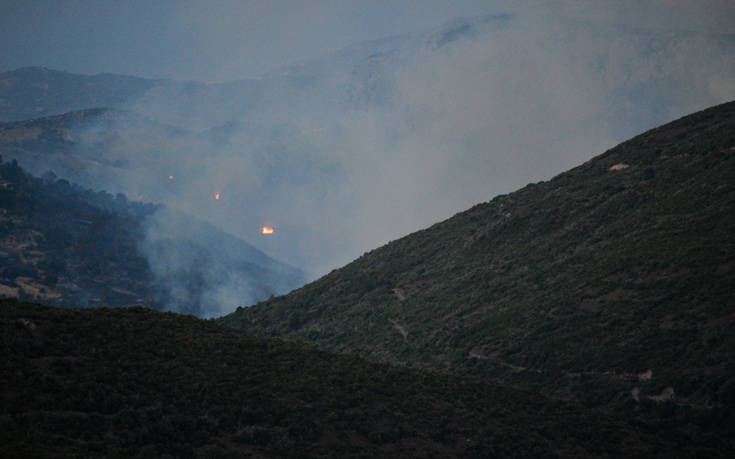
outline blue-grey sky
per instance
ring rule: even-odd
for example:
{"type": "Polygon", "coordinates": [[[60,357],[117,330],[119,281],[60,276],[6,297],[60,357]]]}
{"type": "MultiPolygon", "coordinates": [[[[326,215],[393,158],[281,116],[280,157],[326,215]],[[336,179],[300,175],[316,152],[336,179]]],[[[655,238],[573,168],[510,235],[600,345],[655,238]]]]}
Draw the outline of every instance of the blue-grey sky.
{"type": "Polygon", "coordinates": [[[156,78],[192,79],[219,81],[255,76],[296,61],[318,56],[356,42],[416,31],[458,16],[476,15],[495,10],[499,7],[490,1],[408,0],[310,0],[306,1],[280,0],[205,1],[191,0],[131,0],[121,1],[99,0],[0,0],[0,70],[4,71],[31,65],[44,66],[76,73],[90,74],[110,72],[156,78]]]}
{"type": "Polygon", "coordinates": [[[86,74],[110,72],[156,78],[195,79],[209,81],[224,81],[256,76],[292,62],[318,56],[356,42],[418,31],[457,17],[521,9],[583,17],[625,23],[636,26],[727,32],[735,29],[735,2],[728,0],[703,0],[694,2],[677,0],[636,1],[632,0],[606,1],[557,0],[514,2],[501,0],[123,0],[0,0],[0,72],[33,65],[86,74]]]}

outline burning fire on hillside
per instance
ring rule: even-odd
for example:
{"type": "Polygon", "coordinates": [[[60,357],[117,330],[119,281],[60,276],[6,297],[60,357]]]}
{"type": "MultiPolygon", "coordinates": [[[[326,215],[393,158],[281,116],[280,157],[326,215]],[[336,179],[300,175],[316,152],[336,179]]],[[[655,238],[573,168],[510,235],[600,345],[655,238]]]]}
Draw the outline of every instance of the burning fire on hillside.
{"type": "Polygon", "coordinates": [[[274,233],[274,229],[270,227],[264,226],[263,225],[261,232],[265,235],[272,234],[274,233]]]}

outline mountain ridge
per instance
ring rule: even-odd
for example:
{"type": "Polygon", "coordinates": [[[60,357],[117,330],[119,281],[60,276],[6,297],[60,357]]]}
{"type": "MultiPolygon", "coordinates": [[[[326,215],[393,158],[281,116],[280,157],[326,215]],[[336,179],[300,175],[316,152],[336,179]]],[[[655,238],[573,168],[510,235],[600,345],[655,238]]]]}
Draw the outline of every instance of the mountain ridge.
{"type": "Polygon", "coordinates": [[[81,75],[42,67],[31,66],[0,73],[0,122],[8,122],[61,114],[71,111],[103,106],[118,106],[131,99],[141,95],[150,89],[161,84],[163,80],[153,80],[132,76],[104,73],[92,75],[81,75]]]}
{"type": "Polygon", "coordinates": [[[725,439],[735,424],[732,407],[735,367],[732,354],[735,342],[727,330],[735,326],[731,287],[735,281],[732,259],[735,248],[735,188],[735,103],[729,102],[685,117],[639,135],[548,181],[530,185],[464,211],[451,218],[369,252],[353,262],[290,294],[238,310],[219,322],[254,333],[308,341],[330,351],[355,353],[370,360],[453,372],[477,374],[500,383],[631,415],[681,421],[682,426],[718,430],[725,439]]]}

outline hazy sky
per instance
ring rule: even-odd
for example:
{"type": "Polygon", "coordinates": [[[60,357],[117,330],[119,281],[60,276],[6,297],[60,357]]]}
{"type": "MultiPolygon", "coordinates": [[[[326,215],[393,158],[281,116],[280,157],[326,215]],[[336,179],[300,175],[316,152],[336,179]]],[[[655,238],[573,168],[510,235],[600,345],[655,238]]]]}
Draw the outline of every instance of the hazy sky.
{"type": "Polygon", "coordinates": [[[255,76],[301,59],[314,57],[359,41],[418,31],[455,17],[514,10],[520,2],[523,9],[557,14],[561,9],[566,14],[628,23],[632,26],[669,27],[728,32],[735,28],[735,2],[730,0],[584,1],[577,0],[512,2],[496,0],[209,0],[0,0],[0,72],[35,64],[76,73],[92,74],[110,72],[157,78],[195,79],[210,81],[223,81],[255,76]]]}
{"type": "Polygon", "coordinates": [[[147,77],[223,81],[258,75],[280,66],[333,51],[355,42],[419,30],[457,16],[475,15],[495,11],[497,2],[478,0],[462,1],[440,0],[249,0],[215,1],[179,0],[132,0],[120,1],[98,0],[1,0],[0,6],[0,70],[4,71],[23,66],[38,65],[78,73],[90,74],[107,72],[129,74],[147,77]]]}

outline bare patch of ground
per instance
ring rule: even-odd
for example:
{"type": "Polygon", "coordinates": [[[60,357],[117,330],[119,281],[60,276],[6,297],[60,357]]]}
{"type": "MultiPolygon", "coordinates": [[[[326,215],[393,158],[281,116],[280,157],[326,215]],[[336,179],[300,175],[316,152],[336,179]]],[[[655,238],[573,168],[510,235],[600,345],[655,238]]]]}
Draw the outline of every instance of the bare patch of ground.
{"type": "Polygon", "coordinates": [[[393,324],[394,328],[396,328],[403,337],[405,343],[407,340],[408,333],[406,329],[402,326],[395,320],[391,319],[389,319],[392,324],[393,324]]]}
{"type": "Polygon", "coordinates": [[[394,294],[399,301],[404,301],[406,298],[405,292],[402,289],[398,288],[394,288],[393,291],[394,294]]]}
{"type": "Polygon", "coordinates": [[[677,398],[673,387],[666,387],[659,395],[649,396],[647,398],[654,401],[659,402],[673,401],[677,398]]]}
{"type": "Polygon", "coordinates": [[[15,279],[15,283],[27,294],[34,297],[45,300],[52,299],[56,299],[61,297],[61,294],[56,291],[29,278],[25,277],[19,277],[15,279]]]}
{"type": "Polygon", "coordinates": [[[12,287],[2,284],[0,284],[0,297],[11,298],[17,298],[19,293],[20,288],[16,288],[12,287]]]}
{"type": "Polygon", "coordinates": [[[126,289],[114,287],[111,290],[117,293],[128,296],[132,296],[137,297],[138,295],[139,294],[126,289]]]}

